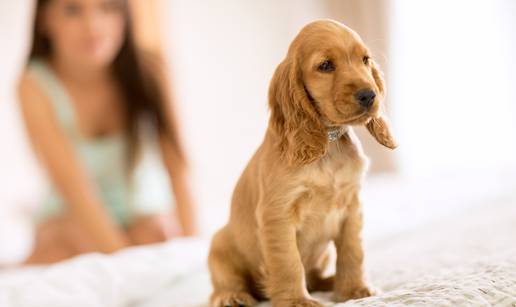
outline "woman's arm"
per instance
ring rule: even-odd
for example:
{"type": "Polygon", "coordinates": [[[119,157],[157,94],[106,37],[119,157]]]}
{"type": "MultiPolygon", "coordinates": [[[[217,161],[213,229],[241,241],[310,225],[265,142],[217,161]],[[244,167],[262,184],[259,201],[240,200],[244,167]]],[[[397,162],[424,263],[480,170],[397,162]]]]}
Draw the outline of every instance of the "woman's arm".
{"type": "Polygon", "coordinates": [[[178,216],[184,236],[191,236],[197,234],[196,215],[195,205],[190,190],[188,172],[183,157],[179,156],[177,151],[173,146],[170,141],[165,135],[160,135],[160,141],[161,155],[168,172],[176,202],[178,216]]]}
{"type": "Polygon", "coordinates": [[[179,221],[182,227],[183,236],[191,236],[197,234],[196,207],[190,188],[188,170],[185,156],[181,144],[178,121],[174,109],[174,96],[171,90],[169,77],[165,69],[167,66],[160,52],[154,53],[146,53],[143,62],[147,69],[153,72],[153,76],[160,89],[163,96],[162,104],[160,108],[164,114],[165,125],[164,129],[169,131],[159,131],[159,143],[161,151],[161,156],[168,173],[171,184],[171,188],[176,201],[177,210],[179,221]]]}
{"type": "Polygon", "coordinates": [[[101,201],[96,193],[94,186],[80,162],[77,158],[73,149],[59,125],[54,111],[48,98],[35,81],[27,74],[22,77],[19,86],[19,94],[22,112],[30,140],[41,161],[45,167],[51,179],[67,204],[71,214],[85,229],[96,243],[100,252],[113,252],[128,245],[128,240],[124,234],[114,223],[103,207],[101,201]]]}

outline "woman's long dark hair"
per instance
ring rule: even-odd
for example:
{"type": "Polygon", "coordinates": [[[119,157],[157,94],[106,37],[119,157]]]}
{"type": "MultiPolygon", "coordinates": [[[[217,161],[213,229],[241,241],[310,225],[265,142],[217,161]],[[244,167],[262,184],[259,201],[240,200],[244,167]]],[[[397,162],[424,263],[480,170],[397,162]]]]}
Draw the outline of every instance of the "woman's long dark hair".
{"type": "MultiPolygon", "coordinates": [[[[164,135],[171,143],[176,155],[181,163],[185,162],[184,156],[177,132],[177,124],[173,116],[166,116],[165,112],[171,110],[170,99],[165,91],[166,81],[165,74],[163,70],[164,64],[159,54],[145,53],[137,48],[133,33],[129,3],[124,1],[123,9],[126,21],[125,37],[121,48],[112,65],[112,70],[121,87],[124,99],[125,132],[129,145],[128,159],[131,169],[137,159],[141,144],[140,125],[144,122],[150,122],[159,135],[164,135]]],[[[52,0],[37,0],[35,20],[33,28],[33,37],[29,60],[37,58],[47,59],[51,56],[52,48],[50,40],[41,30],[40,26],[43,9],[52,0]]]]}

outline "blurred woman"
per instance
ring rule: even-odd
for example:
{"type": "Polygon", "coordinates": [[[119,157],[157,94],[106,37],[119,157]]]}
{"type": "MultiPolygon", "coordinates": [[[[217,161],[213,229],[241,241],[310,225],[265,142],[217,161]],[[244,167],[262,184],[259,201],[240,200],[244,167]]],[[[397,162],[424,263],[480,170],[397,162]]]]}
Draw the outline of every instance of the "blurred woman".
{"type": "Polygon", "coordinates": [[[27,263],[50,263],[88,252],[112,252],[131,245],[160,242],[174,236],[195,234],[194,208],[188,186],[185,158],[178,135],[170,98],[165,89],[165,79],[157,55],[145,54],[135,46],[128,4],[125,0],[38,0],[36,8],[32,45],[27,66],[19,83],[19,94],[23,116],[33,148],[49,176],[51,185],[38,215],[35,248],[27,263]],[[168,203],[142,209],[134,198],[133,174],[145,140],[153,135],[157,138],[164,167],[169,177],[176,204],[174,214],[168,203]]]}

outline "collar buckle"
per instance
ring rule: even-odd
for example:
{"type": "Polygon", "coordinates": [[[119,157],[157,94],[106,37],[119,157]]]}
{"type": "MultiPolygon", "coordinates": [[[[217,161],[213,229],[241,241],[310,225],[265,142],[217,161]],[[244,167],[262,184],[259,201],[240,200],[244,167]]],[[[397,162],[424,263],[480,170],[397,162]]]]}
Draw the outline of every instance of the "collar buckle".
{"type": "Polygon", "coordinates": [[[327,131],[327,134],[329,142],[332,142],[337,140],[341,138],[347,131],[347,126],[336,126],[332,127],[329,127],[327,131]]]}

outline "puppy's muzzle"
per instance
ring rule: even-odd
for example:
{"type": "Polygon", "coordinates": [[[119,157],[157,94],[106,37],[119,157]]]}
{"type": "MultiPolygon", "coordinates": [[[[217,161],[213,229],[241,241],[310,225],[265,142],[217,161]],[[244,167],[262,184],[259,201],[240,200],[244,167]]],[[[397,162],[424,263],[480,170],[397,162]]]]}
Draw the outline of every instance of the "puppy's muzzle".
{"type": "Polygon", "coordinates": [[[354,97],[357,102],[363,107],[368,109],[369,108],[373,105],[376,94],[375,92],[369,89],[362,89],[357,92],[354,97]]]}

